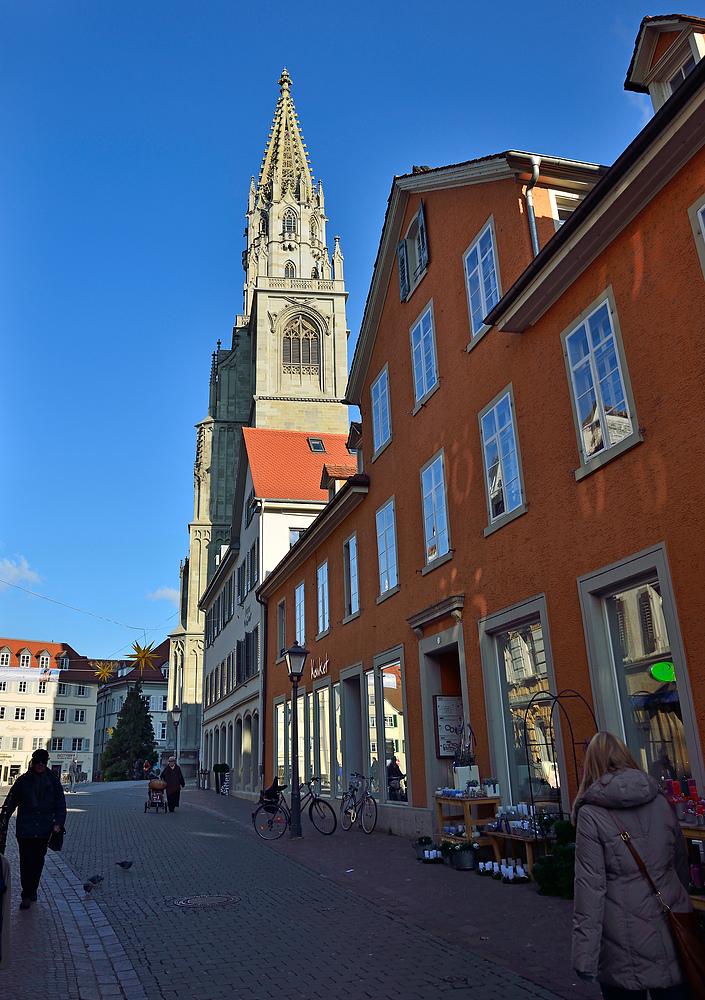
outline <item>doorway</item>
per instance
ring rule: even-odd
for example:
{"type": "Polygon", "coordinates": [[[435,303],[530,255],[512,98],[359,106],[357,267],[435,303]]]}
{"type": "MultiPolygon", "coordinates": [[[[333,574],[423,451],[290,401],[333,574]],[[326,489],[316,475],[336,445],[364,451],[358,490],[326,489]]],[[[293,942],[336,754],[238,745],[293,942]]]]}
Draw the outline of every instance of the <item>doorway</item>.
{"type": "Polygon", "coordinates": [[[347,787],[347,777],[353,770],[365,774],[365,754],[363,746],[363,720],[360,673],[356,673],[346,678],[341,675],[342,699],[343,789],[347,787]]]}

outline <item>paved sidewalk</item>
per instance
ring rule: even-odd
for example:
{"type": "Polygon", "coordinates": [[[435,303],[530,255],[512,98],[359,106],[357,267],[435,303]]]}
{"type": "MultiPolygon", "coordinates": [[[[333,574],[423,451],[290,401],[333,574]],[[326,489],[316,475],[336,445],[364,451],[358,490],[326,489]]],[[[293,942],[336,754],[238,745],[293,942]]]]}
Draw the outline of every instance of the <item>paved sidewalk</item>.
{"type": "Polygon", "coordinates": [[[69,813],[64,852],[49,856],[37,903],[28,911],[18,911],[19,887],[14,830],[7,842],[14,875],[13,928],[14,965],[0,975],[0,995],[23,1000],[143,1000],[269,1000],[479,1000],[556,1000],[558,996],[595,997],[571,982],[560,957],[567,939],[569,904],[537,897],[533,886],[507,887],[444,867],[418,865],[407,841],[377,833],[369,837],[356,830],[323,838],[304,819],[305,840],[267,844],[256,838],[250,821],[251,803],[189,788],[182,794],[182,808],[173,815],[143,813],[145,786],[141,784],[94,785],[68,798],[69,813]],[[94,872],[106,876],[101,888],[86,896],[81,885],[94,872]],[[135,862],[128,872],[114,863],[127,858],[135,862]]]}

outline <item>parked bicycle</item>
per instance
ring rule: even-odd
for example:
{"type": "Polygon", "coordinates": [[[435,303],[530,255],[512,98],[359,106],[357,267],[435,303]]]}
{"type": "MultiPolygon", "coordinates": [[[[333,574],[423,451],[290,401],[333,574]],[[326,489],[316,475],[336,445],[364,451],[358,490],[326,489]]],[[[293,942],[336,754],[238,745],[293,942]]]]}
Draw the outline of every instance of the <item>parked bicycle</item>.
{"type": "Polygon", "coordinates": [[[359,816],[363,831],[368,834],[372,833],[375,827],[377,819],[377,804],[369,789],[369,781],[364,775],[352,771],[347,792],[342,797],[340,808],[340,819],[343,830],[349,830],[359,816]]]}
{"type": "MultiPolygon", "coordinates": [[[[263,792],[261,803],[252,815],[253,823],[256,832],[263,840],[277,840],[291,825],[291,811],[282,792],[289,786],[280,784],[276,781],[263,792]]],[[[300,786],[301,800],[301,812],[308,805],[309,818],[317,830],[324,835],[332,835],[338,826],[335,812],[329,804],[319,796],[313,787],[319,778],[312,778],[307,782],[302,782],[300,786]]]]}

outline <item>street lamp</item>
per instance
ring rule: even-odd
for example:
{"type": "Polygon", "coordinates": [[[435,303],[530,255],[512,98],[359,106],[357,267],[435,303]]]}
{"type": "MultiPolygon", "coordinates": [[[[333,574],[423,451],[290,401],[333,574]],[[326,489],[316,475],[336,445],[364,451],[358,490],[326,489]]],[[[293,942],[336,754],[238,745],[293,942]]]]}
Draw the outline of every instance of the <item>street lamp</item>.
{"type": "Polygon", "coordinates": [[[292,764],[291,813],[291,839],[297,839],[302,838],[299,777],[298,742],[298,705],[297,696],[298,684],[302,677],[305,663],[309,651],[296,642],[284,653],[288,670],[289,678],[293,685],[292,714],[292,750],[291,754],[292,764]]]}
{"type": "Polygon", "coordinates": [[[172,722],[175,728],[175,756],[178,764],[178,728],[181,720],[182,712],[178,705],[175,705],[171,711],[171,716],[172,722]]]}

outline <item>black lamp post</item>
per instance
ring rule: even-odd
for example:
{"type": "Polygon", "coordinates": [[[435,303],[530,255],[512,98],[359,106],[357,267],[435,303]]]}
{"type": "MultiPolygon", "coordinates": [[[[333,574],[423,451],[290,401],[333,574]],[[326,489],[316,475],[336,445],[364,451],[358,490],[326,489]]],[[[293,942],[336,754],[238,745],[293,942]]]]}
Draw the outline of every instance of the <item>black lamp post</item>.
{"type": "Polygon", "coordinates": [[[176,704],[171,711],[171,717],[175,730],[175,756],[178,764],[178,728],[181,720],[182,712],[181,708],[176,704]]]}
{"type": "Polygon", "coordinates": [[[296,642],[285,653],[289,677],[293,685],[292,714],[292,758],[291,819],[291,839],[302,839],[299,778],[298,743],[298,684],[302,677],[305,664],[309,651],[296,642]]]}

